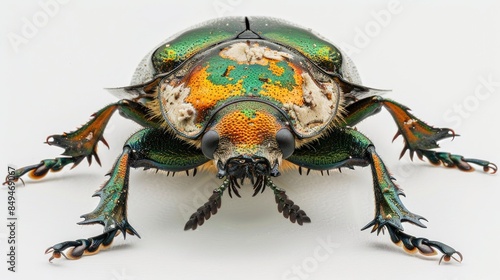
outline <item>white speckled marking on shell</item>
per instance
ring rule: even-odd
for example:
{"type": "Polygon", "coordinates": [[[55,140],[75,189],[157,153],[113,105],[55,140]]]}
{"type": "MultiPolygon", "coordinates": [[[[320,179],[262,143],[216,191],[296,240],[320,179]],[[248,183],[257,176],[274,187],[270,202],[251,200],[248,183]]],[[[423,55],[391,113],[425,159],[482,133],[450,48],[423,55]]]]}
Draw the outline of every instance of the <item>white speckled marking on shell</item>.
{"type": "Polygon", "coordinates": [[[260,46],[256,43],[251,45],[243,42],[239,42],[231,45],[220,52],[221,57],[230,59],[235,61],[241,64],[254,64],[267,65],[268,61],[265,58],[278,61],[282,61],[286,58],[291,59],[292,55],[288,53],[275,50],[272,50],[267,47],[260,46]]]}
{"type": "Polygon", "coordinates": [[[284,108],[290,116],[295,122],[294,127],[297,132],[304,135],[309,135],[326,126],[334,116],[336,109],[337,99],[339,95],[338,88],[332,83],[323,83],[322,88],[316,84],[312,77],[307,73],[302,73],[303,83],[302,87],[303,93],[304,105],[300,106],[290,103],[284,104],[284,108]]]}
{"type": "Polygon", "coordinates": [[[181,84],[175,87],[172,86],[164,82],[160,87],[162,108],[164,113],[171,124],[179,131],[187,135],[193,135],[199,132],[199,127],[198,129],[194,122],[196,117],[197,111],[191,103],[185,102],[185,98],[189,95],[190,89],[181,84]]]}

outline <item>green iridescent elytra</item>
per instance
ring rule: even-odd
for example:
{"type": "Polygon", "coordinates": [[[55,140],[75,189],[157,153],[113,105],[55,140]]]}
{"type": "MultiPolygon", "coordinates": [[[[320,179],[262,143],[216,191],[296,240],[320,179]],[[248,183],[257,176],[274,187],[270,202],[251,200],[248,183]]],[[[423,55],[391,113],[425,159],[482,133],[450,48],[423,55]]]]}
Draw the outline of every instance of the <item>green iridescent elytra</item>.
{"type": "MultiPolygon", "coordinates": [[[[222,20],[215,20],[203,25],[185,32],[180,36],[175,37],[169,40],[161,46],[154,52],[152,57],[154,68],[157,73],[164,73],[172,70],[183,62],[199,52],[209,47],[234,38],[246,31],[245,20],[240,17],[235,17],[222,20]]],[[[254,29],[258,35],[266,40],[285,46],[300,53],[328,72],[335,73],[340,75],[342,63],[342,56],[339,49],[330,43],[311,31],[274,18],[265,18],[257,17],[254,22],[251,16],[247,19],[252,22],[254,29]]]]}
{"type": "MultiPolygon", "coordinates": [[[[318,35],[309,30],[296,26],[280,20],[272,19],[268,19],[266,20],[258,20],[252,25],[260,36],[265,39],[288,47],[297,51],[312,61],[321,68],[331,73],[341,75],[342,59],[343,57],[339,49],[331,43],[323,39],[318,35]]],[[[252,16],[248,19],[252,20],[252,16]]]]}
{"type": "Polygon", "coordinates": [[[47,144],[63,147],[63,156],[43,160],[36,164],[16,169],[8,174],[6,183],[10,184],[26,174],[35,179],[41,178],[51,171],[58,171],[71,164],[75,166],[85,159],[91,162],[93,158],[100,164],[97,154],[98,142],[108,145],[103,136],[105,128],[114,112],[119,111],[122,116],[136,122],[142,127],[124,143],[122,152],[111,169],[109,178],[95,195],[101,199],[95,209],[82,217],[80,224],[100,224],[105,227],[103,233],[92,237],[62,242],[48,248],[46,252],[51,254],[50,260],[63,256],[70,259],[77,259],[84,255],[91,255],[108,246],[119,233],[138,235],[127,219],[127,204],[130,168],[156,169],[170,173],[191,171],[194,176],[200,167],[213,172],[222,181],[207,201],[192,214],[185,225],[184,230],[194,230],[219,211],[224,192],[240,196],[238,190],[247,178],[256,195],[267,188],[272,191],[279,211],[292,222],[301,225],[311,222],[305,211],[288,198],[284,190],[276,186],[273,181],[286,168],[296,168],[301,175],[303,169],[329,173],[333,169],[371,166],[375,204],[375,218],[364,227],[377,232],[386,229],[392,241],[410,252],[418,252],[426,256],[443,253],[441,260],[462,260],[462,255],[450,246],[440,242],[410,235],[405,232],[401,223],[408,222],[421,227],[423,217],[409,211],[401,201],[402,190],[397,186],[371,141],[354,127],[360,122],[385,108],[391,115],[405,144],[401,157],[409,150],[410,157],[426,158],[432,163],[467,171],[473,170],[472,164],[482,167],[484,171],[496,172],[497,166],[491,162],[433,150],[438,147],[438,141],[455,136],[451,129],[431,127],[412,114],[406,106],[380,96],[381,91],[363,86],[351,60],[336,47],[311,31],[277,19],[261,17],[232,17],[206,22],[163,42],[146,56],[137,67],[130,86],[109,90],[122,99],[97,111],[88,122],[75,131],[47,137],[47,144]]]}
{"type": "Polygon", "coordinates": [[[169,40],[160,47],[153,53],[152,58],[153,63],[156,73],[163,73],[171,71],[180,64],[198,52],[218,43],[234,38],[245,29],[245,24],[240,20],[236,20],[228,22],[224,21],[214,21],[209,24],[200,26],[197,28],[185,31],[180,35],[169,40]]]}

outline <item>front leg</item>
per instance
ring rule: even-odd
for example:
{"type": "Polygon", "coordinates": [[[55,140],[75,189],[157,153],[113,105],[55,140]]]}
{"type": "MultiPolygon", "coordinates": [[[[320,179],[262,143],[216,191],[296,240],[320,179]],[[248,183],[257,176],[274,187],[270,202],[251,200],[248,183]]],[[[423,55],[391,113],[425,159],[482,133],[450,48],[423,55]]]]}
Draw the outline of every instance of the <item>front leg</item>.
{"type": "Polygon", "coordinates": [[[299,166],[314,170],[329,170],[335,168],[362,166],[370,165],[373,177],[375,201],[375,219],[362,229],[373,227],[372,232],[377,231],[378,234],[383,228],[387,228],[391,236],[391,240],[396,244],[401,245],[409,252],[418,251],[424,255],[431,255],[436,253],[436,249],[444,254],[443,258],[446,262],[456,254],[461,255],[452,248],[440,242],[419,238],[403,233],[402,222],[410,222],[421,227],[425,227],[420,220],[424,218],[409,211],[403,204],[400,198],[403,193],[394,182],[384,163],[376,152],[372,142],[365,136],[356,130],[348,128],[338,128],[333,130],[326,136],[295,151],[287,160],[299,166]]]}
{"type": "Polygon", "coordinates": [[[59,243],[47,249],[46,253],[52,253],[50,260],[63,256],[69,259],[77,259],[84,255],[91,255],[110,245],[116,235],[120,233],[139,236],[135,230],[129,223],[127,217],[127,204],[130,167],[156,168],[162,170],[175,172],[192,169],[209,161],[199,149],[183,142],[161,129],[144,129],[131,136],[124,146],[123,151],[109,174],[110,178],[94,196],[100,197],[99,203],[93,211],[81,216],[85,220],[78,223],[84,225],[97,223],[104,226],[104,232],[100,235],[94,237],[59,243]]]}
{"type": "Polygon", "coordinates": [[[104,234],[86,239],[81,239],[74,241],[63,242],[55,245],[47,249],[45,253],[53,253],[49,261],[55,258],[59,258],[61,255],[69,259],[77,259],[84,255],[95,254],[100,250],[109,246],[117,234],[121,231],[125,237],[126,233],[139,236],[135,230],[128,222],[126,214],[126,205],[128,194],[128,186],[130,166],[130,158],[132,154],[132,150],[129,146],[125,146],[121,155],[116,162],[110,173],[110,177],[100,190],[93,195],[100,197],[100,202],[94,211],[88,214],[80,216],[86,220],[77,224],[89,224],[98,223],[104,226],[104,234]],[[69,249],[66,253],[62,251],[69,249]]]}
{"type": "Polygon", "coordinates": [[[375,219],[361,230],[373,226],[372,232],[376,230],[380,231],[381,228],[387,224],[389,224],[395,228],[402,231],[403,228],[401,223],[407,221],[422,227],[426,226],[419,221],[424,217],[411,213],[403,204],[398,196],[404,195],[403,191],[394,183],[394,179],[389,173],[383,162],[375,150],[374,146],[369,146],[366,150],[366,156],[370,162],[373,178],[376,207],[375,219]]]}

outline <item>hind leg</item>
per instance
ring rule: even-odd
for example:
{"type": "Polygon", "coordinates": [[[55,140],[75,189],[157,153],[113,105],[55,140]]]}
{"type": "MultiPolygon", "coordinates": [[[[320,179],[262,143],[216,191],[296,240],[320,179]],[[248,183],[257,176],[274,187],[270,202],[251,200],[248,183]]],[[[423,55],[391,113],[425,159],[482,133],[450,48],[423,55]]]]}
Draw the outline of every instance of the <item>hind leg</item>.
{"type": "Polygon", "coordinates": [[[77,165],[85,158],[91,163],[93,156],[100,166],[100,161],[97,152],[97,145],[99,141],[103,142],[107,147],[108,145],[103,135],[106,126],[113,113],[118,109],[121,115],[138,123],[146,127],[158,127],[158,122],[148,117],[149,111],[147,107],[140,103],[124,99],[116,103],[107,106],[92,115],[92,119],[77,130],[69,133],[64,133],[60,135],[52,135],[48,137],[46,143],[50,145],[54,145],[65,149],[65,151],[61,154],[68,157],[57,157],[53,159],[44,159],[39,163],[17,169],[10,174],[8,179],[12,181],[16,181],[28,172],[30,178],[37,179],[43,178],[50,170],[54,172],[59,171],[65,166],[72,163],[74,168],[77,165]]]}
{"type": "Polygon", "coordinates": [[[436,143],[443,139],[456,136],[452,129],[444,128],[435,128],[418,119],[411,113],[409,108],[394,101],[376,96],[360,100],[346,107],[347,113],[345,117],[345,126],[352,127],[366,118],[379,112],[382,107],[386,108],[393,118],[398,128],[398,131],[393,140],[402,134],[405,144],[400,156],[401,158],[408,149],[412,160],[415,152],[420,159],[426,158],[433,164],[437,165],[442,164],[447,167],[456,167],[461,170],[466,171],[471,171],[475,169],[469,164],[475,164],[483,168],[484,172],[496,173],[498,167],[493,163],[484,160],[468,158],[458,155],[445,152],[438,152],[430,150],[440,146],[436,143]]]}

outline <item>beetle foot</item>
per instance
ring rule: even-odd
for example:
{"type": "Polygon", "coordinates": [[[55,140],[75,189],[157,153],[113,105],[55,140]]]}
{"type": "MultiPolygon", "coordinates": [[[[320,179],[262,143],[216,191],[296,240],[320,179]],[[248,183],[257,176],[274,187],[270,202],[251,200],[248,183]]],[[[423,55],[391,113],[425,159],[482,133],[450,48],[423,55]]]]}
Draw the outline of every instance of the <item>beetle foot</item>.
{"type": "Polygon", "coordinates": [[[47,254],[52,253],[52,255],[49,259],[49,263],[54,259],[63,256],[67,259],[72,260],[76,260],[80,258],[84,255],[92,255],[98,253],[102,249],[108,248],[111,244],[115,236],[119,234],[119,228],[114,228],[103,233],[97,236],[92,237],[87,239],[79,239],[75,241],[68,241],[59,243],[52,246],[48,248],[45,252],[47,254]]]}
{"type": "Polygon", "coordinates": [[[392,227],[401,231],[403,230],[402,222],[409,222],[423,228],[427,227],[419,220],[423,220],[428,221],[424,217],[414,214],[406,210],[405,207],[406,213],[397,212],[393,212],[393,214],[389,214],[385,215],[385,219],[382,215],[377,215],[373,220],[361,229],[362,230],[368,229],[368,228],[372,227],[371,233],[377,231],[377,235],[382,231],[384,227],[392,227]]]}
{"type": "Polygon", "coordinates": [[[15,182],[27,173],[30,178],[35,180],[42,179],[49,171],[56,172],[61,170],[65,166],[69,164],[73,163],[73,167],[77,165],[83,160],[83,157],[59,157],[61,158],[49,159],[43,159],[40,163],[32,165],[19,168],[9,173],[6,178],[6,182],[2,183],[5,185],[9,180],[15,182]]]}
{"type": "Polygon", "coordinates": [[[463,258],[462,254],[451,247],[443,243],[436,241],[429,240],[425,238],[419,238],[409,235],[394,227],[388,224],[386,227],[390,235],[392,242],[399,246],[402,246],[405,251],[412,254],[419,252],[421,254],[425,256],[432,256],[437,254],[436,249],[443,254],[439,261],[439,265],[444,260],[446,263],[452,259],[458,262],[462,262],[463,258]]]}
{"type": "Polygon", "coordinates": [[[377,231],[377,235],[386,226],[391,226],[402,231],[403,229],[402,222],[409,222],[423,228],[427,227],[420,220],[428,221],[423,217],[411,212],[404,206],[398,196],[405,194],[401,190],[394,185],[394,193],[391,194],[390,192],[386,190],[386,195],[380,194],[376,190],[376,214],[373,220],[360,230],[364,230],[372,227],[371,232],[377,231]]]}
{"type": "Polygon", "coordinates": [[[460,155],[451,154],[446,152],[437,152],[429,150],[417,150],[417,156],[422,160],[424,156],[434,165],[438,165],[442,164],[447,167],[456,167],[463,171],[473,171],[474,169],[469,163],[475,164],[481,166],[485,172],[489,172],[492,174],[496,173],[498,169],[496,164],[492,163],[488,161],[477,159],[471,159],[465,158],[460,155]]]}
{"type": "Polygon", "coordinates": [[[202,206],[198,208],[196,212],[191,215],[189,219],[185,225],[184,230],[188,230],[190,229],[195,230],[199,226],[203,225],[205,220],[208,220],[211,216],[216,214],[221,206],[221,199],[224,192],[231,184],[229,179],[225,179],[222,185],[218,188],[214,190],[208,201],[202,206]]]}
{"type": "Polygon", "coordinates": [[[312,221],[303,210],[291,200],[287,197],[285,190],[279,188],[274,184],[269,176],[265,176],[265,186],[273,190],[275,197],[276,202],[278,205],[278,211],[283,214],[284,217],[288,219],[293,223],[297,222],[299,225],[303,225],[305,223],[309,223],[312,221]]]}

